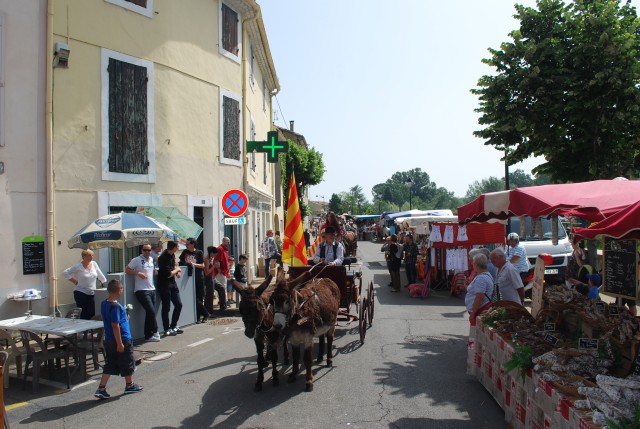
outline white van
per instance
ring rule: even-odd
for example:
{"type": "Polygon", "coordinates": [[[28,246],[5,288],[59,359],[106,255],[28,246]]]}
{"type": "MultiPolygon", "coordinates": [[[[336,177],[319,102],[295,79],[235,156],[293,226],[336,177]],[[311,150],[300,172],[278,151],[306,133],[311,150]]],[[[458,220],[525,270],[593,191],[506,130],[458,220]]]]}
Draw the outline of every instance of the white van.
{"type": "Polygon", "coordinates": [[[552,254],[553,258],[553,262],[545,267],[545,279],[554,283],[564,283],[567,265],[572,254],[572,249],[567,232],[563,224],[559,218],[542,218],[541,221],[543,234],[541,240],[536,230],[535,237],[532,233],[531,222],[531,217],[525,217],[526,225],[526,234],[522,237],[520,226],[520,217],[510,217],[510,231],[506,232],[516,232],[520,237],[520,242],[526,250],[528,259],[532,267],[535,266],[537,256],[542,253],[552,254]],[[555,219],[558,224],[558,243],[554,245],[551,240],[552,234],[552,219],[555,219]]]}

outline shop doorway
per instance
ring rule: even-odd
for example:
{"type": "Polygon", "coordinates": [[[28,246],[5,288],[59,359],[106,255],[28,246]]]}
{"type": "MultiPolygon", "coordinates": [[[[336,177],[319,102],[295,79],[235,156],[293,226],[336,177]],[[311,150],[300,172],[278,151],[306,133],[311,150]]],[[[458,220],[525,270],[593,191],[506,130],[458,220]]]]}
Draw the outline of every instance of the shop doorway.
{"type": "MultiPolygon", "coordinates": [[[[204,228],[204,207],[200,206],[193,206],[193,218],[194,222],[204,228]]],[[[204,247],[204,234],[201,233],[197,239],[196,247],[197,249],[206,250],[204,247]]]]}

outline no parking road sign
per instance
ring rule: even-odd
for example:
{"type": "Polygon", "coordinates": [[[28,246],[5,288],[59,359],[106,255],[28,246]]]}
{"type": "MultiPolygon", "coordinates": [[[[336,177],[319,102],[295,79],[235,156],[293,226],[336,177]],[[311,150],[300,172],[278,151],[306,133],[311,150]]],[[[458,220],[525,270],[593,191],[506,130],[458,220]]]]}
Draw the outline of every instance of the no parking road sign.
{"type": "Polygon", "coordinates": [[[248,198],[245,192],[241,190],[234,189],[228,191],[223,195],[222,200],[222,209],[225,214],[231,217],[238,217],[244,215],[248,207],[248,198]]]}

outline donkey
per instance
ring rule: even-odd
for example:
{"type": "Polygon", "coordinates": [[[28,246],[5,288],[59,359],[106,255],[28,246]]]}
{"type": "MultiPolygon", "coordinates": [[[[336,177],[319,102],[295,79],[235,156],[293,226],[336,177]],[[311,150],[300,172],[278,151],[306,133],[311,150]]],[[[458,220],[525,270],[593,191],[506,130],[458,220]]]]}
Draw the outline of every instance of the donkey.
{"type": "Polygon", "coordinates": [[[306,369],[306,392],[313,391],[312,357],[313,337],[320,337],[318,363],[322,362],[324,351],[324,337],[327,337],[327,367],[332,367],[332,346],[340,303],[340,292],[338,287],[332,280],[325,278],[307,280],[310,275],[306,272],[303,276],[288,284],[291,296],[291,317],[288,338],[293,350],[293,367],[288,379],[290,383],[295,381],[299,369],[300,345],[304,345],[304,362],[306,369]]]}
{"type": "MultiPolygon", "coordinates": [[[[279,382],[277,366],[278,346],[284,337],[283,330],[275,327],[273,323],[274,319],[274,308],[270,300],[276,287],[269,287],[272,278],[270,274],[256,290],[250,287],[241,288],[234,285],[234,289],[240,293],[241,297],[239,308],[245,328],[245,336],[254,339],[257,351],[258,375],[254,390],[257,392],[261,391],[264,378],[264,370],[268,365],[264,354],[265,344],[272,364],[272,382],[274,386],[278,386],[279,382]]],[[[285,364],[288,364],[289,357],[286,342],[284,340],[284,352],[285,364]]]]}

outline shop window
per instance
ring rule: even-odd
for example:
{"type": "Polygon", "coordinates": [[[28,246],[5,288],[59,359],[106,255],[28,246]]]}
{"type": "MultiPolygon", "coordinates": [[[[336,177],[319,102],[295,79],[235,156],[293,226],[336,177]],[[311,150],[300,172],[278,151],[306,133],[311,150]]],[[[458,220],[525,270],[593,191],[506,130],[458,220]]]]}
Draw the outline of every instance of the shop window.
{"type": "MultiPolygon", "coordinates": [[[[119,273],[124,272],[125,265],[126,265],[134,258],[140,254],[138,247],[124,249],[125,254],[123,260],[123,249],[117,248],[109,248],[109,273],[119,273]]],[[[130,213],[136,213],[136,207],[122,206],[111,206],[109,209],[109,214],[116,214],[121,212],[130,213]]]]}

